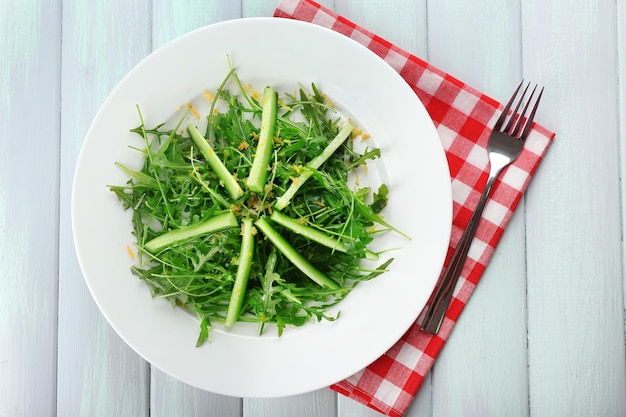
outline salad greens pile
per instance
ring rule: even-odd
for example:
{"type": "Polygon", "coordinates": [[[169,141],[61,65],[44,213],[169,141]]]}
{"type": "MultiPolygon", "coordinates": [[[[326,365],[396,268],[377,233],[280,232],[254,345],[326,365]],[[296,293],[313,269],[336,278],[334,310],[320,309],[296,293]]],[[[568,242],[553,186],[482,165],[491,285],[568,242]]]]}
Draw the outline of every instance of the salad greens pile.
{"type": "Polygon", "coordinates": [[[375,234],[394,229],[379,214],[388,202],[388,189],[383,183],[377,190],[349,184],[349,172],[380,156],[380,150],[367,148],[359,154],[352,145],[358,133],[349,120],[341,116],[314,83],[309,90],[299,85],[295,93],[278,95],[272,87],[266,87],[261,95],[243,85],[232,66],[216,93],[207,97],[211,99],[205,131],[201,132],[190,115],[198,113],[189,105],[173,128],[162,124],[148,129],[138,108],[141,125],[131,130],[141,138],[142,147],[135,147],[145,159],[140,171],[116,163],[129,177],[127,184],[109,186],[122,203],[124,210],[132,209],[133,232],[139,254],[131,272],[147,283],[154,297],[163,298],[196,314],[201,322],[197,346],[210,339],[210,331],[217,321],[229,328],[237,322],[257,322],[260,335],[267,323],[276,324],[280,336],[287,325],[300,326],[311,319],[336,320],[326,311],[345,297],[359,282],[374,278],[384,272],[393,259],[367,269],[361,261],[366,258],[377,263],[378,255],[367,249],[375,234]]]}

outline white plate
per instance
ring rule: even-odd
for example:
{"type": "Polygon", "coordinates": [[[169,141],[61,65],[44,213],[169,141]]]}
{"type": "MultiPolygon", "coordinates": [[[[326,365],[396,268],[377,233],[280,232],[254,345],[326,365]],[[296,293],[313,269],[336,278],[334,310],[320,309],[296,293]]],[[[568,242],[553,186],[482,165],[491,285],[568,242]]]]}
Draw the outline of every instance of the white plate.
{"type": "Polygon", "coordinates": [[[72,205],[72,224],[77,255],[88,287],[108,322],[135,351],[157,368],[188,384],[220,394],[241,397],[275,397],[303,393],[328,386],[361,370],[389,349],[415,321],[433,289],[444,260],[451,229],[451,193],[448,166],[436,130],[422,104],[402,78],[392,68],[366,48],[344,36],[312,24],[278,18],[255,18],[227,21],[198,29],[158,49],[135,67],[112,92],[94,120],[85,139],[75,174],[72,205]],[[113,165],[117,161],[139,168],[141,162],[137,152],[129,149],[129,143],[138,145],[137,136],[128,132],[139,124],[135,106],[140,105],[147,127],[174,117],[178,106],[201,98],[203,89],[215,91],[228,70],[226,56],[230,56],[240,78],[260,90],[268,83],[280,89],[314,82],[371,135],[383,154],[372,175],[389,184],[391,201],[384,213],[387,220],[412,236],[410,241],[388,234],[377,245],[398,247],[389,272],[356,288],[338,307],[342,316],[334,322],[312,323],[297,329],[287,329],[280,339],[272,332],[257,338],[243,325],[228,332],[217,329],[212,332],[213,341],[197,349],[198,322],[180,309],[173,309],[166,300],[153,300],[145,284],[129,272],[132,261],[125,248],[134,242],[129,212],[124,212],[114,194],[107,189],[108,184],[123,184],[127,177],[113,165]]]}

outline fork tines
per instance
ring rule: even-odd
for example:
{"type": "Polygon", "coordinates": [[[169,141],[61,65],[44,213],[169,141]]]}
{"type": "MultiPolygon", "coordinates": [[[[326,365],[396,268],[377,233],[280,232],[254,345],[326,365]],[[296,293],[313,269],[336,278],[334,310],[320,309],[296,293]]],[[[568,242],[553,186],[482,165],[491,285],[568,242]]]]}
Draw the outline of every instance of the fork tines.
{"type": "Polygon", "coordinates": [[[529,134],[535,114],[539,104],[543,91],[543,86],[539,91],[535,98],[538,86],[535,84],[530,95],[525,101],[528,90],[532,83],[528,82],[516,102],[515,106],[509,117],[510,109],[523,85],[524,81],[522,80],[512,95],[510,99],[504,108],[493,129],[495,129],[514,137],[525,139],[529,134]],[[526,114],[534,99],[534,104],[531,109],[530,114],[526,114]],[[523,104],[523,109],[520,114],[518,111],[523,104]],[[504,123],[508,117],[508,121],[503,129],[504,123]]]}

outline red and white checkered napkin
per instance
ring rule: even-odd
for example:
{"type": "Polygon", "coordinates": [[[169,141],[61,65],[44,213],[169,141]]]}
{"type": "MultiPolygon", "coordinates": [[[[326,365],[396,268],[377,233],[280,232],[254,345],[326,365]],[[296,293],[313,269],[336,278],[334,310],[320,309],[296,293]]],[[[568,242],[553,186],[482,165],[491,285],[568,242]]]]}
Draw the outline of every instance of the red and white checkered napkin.
{"type": "MultiPolygon", "coordinates": [[[[416,57],[310,0],[280,0],[274,16],[302,20],[328,27],[353,39],[375,52],[401,74],[422,101],[434,122],[445,150],[450,169],[453,199],[453,227],[447,262],[463,231],[486,183],[488,172],[487,140],[497,117],[499,103],[416,57]]],[[[463,270],[452,301],[438,335],[434,336],[421,331],[417,323],[385,354],[365,369],[343,381],[333,385],[332,389],[389,416],[400,417],[406,413],[486,267],[502,234],[540,162],[555,135],[536,123],[520,157],[508,167],[494,187],[463,270]]]]}

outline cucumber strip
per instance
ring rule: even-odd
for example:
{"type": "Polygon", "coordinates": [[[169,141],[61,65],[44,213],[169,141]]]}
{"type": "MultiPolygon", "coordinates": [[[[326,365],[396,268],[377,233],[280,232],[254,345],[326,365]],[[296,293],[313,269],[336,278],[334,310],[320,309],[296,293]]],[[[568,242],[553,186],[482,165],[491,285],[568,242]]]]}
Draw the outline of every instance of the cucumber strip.
{"type": "Polygon", "coordinates": [[[336,136],[325,148],[322,153],[306,164],[304,172],[295,179],[287,190],[282,196],[278,198],[274,206],[276,210],[281,210],[287,206],[293,197],[300,188],[312,174],[312,172],[318,169],[343,143],[349,136],[353,129],[352,124],[348,121],[336,136]]]}
{"type": "Polygon", "coordinates": [[[277,94],[272,87],[267,86],[264,91],[260,133],[254,157],[249,176],[247,180],[247,186],[250,191],[257,193],[263,193],[268,174],[268,169],[273,147],[277,114],[277,94]]]}
{"type": "Polygon", "coordinates": [[[242,241],[237,272],[226,315],[225,327],[229,328],[239,319],[245,296],[253,258],[254,248],[253,224],[251,218],[244,218],[242,221],[242,241]]]}
{"type": "Polygon", "coordinates": [[[303,236],[324,246],[340,252],[347,253],[347,250],[339,239],[334,238],[319,230],[312,227],[301,224],[298,220],[292,218],[278,211],[273,211],[270,217],[270,220],[285,227],[293,232],[303,236]]]}
{"type": "MultiPolygon", "coordinates": [[[[342,244],[340,240],[312,227],[301,224],[300,222],[278,211],[273,211],[270,217],[270,220],[285,227],[293,232],[301,235],[324,246],[343,253],[347,253],[347,249],[342,244]]],[[[379,260],[379,255],[365,248],[365,258],[371,260],[379,260]]]]}
{"type": "Polygon", "coordinates": [[[243,196],[244,192],[235,178],[229,171],[211,147],[208,142],[197,129],[193,124],[188,124],[187,129],[190,136],[193,142],[205,158],[208,164],[222,182],[227,191],[232,198],[236,200],[243,196]]]}
{"type": "Polygon", "coordinates": [[[268,256],[265,267],[265,273],[262,279],[263,296],[262,297],[263,315],[266,317],[258,317],[260,318],[258,330],[258,336],[262,335],[267,318],[268,317],[264,315],[267,313],[268,307],[272,297],[272,283],[274,280],[274,273],[277,263],[277,259],[276,248],[272,247],[271,251],[268,256]]]}
{"type": "Polygon", "coordinates": [[[306,259],[286,240],[274,229],[264,216],[258,219],[255,224],[280,252],[284,255],[302,272],[320,286],[336,290],[340,288],[338,284],[333,280],[329,278],[306,259]]]}
{"type": "Polygon", "coordinates": [[[144,245],[143,249],[151,253],[156,253],[170,245],[176,245],[185,240],[205,234],[212,233],[231,227],[236,227],[239,223],[236,216],[233,212],[229,211],[212,217],[205,221],[186,227],[172,230],[164,233],[151,240],[144,245]]]}

